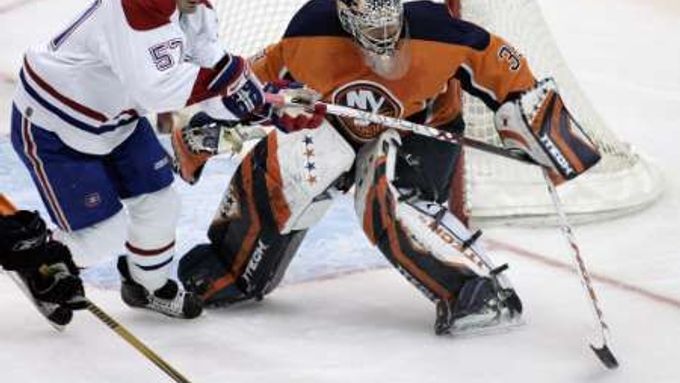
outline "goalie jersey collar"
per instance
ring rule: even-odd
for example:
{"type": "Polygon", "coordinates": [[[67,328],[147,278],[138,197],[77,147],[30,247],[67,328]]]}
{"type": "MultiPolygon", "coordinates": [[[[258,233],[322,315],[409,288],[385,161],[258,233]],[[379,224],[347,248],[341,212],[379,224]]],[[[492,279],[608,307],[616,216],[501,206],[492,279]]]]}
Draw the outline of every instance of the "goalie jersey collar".
{"type": "MultiPolygon", "coordinates": [[[[128,24],[135,30],[144,31],[154,29],[170,23],[171,17],[177,9],[176,0],[122,0],[122,4],[128,24]]],[[[212,9],[211,3],[207,0],[201,0],[200,3],[212,9]]]]}

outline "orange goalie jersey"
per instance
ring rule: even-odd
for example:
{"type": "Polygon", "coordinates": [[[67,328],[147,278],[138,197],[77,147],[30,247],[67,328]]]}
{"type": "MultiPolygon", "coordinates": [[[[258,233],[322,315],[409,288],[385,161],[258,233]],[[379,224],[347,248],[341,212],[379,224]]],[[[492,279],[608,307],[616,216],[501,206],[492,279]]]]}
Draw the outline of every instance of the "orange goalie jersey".
{"type": "MultiPolygon", "coordinates": [[[[394,81],[375,74],[365,62],[362,51],[342,26],[338,18],[335,0],[311,0],[301,8],[291,21],[282,40],[253,59],[253,69],[263,82],[284,79],[298,81],[321,93],[325,101],[425,124],[444,129],[458,131],[462,129],[459,83],[463,90],[479,98],[494,111],[503,103],[535,85],[535,80],[525,59],[507,42],[475,25],[452,17],[445,5],[424,1],[404,3],[405,20],[401,48],[408,61],[408,72],[394,81]]],[[[339,120],[341,133],[356,146],[376,137],[384,129],[380,126],[353,123],[349,120],[339,120]]]]}

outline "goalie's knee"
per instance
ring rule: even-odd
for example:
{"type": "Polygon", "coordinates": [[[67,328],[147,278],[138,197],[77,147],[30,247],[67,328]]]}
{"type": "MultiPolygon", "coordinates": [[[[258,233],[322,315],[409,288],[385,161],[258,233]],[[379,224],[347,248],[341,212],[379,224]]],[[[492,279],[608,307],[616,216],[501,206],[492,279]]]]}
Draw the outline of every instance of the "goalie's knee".
{"type": "MultiPolygon", "coordinates": [[[[357,167],[357,190],[355,194],[355,206],[364,230],[367,236],[402,274],[429,298],[434,301],[443,300],[449,301],[453,300],[465,281],[477,274],[474,267],[462,256],[453,239],[445,236],[450,235],[436,227],[437,214],[419,210],[410,199],[405,199],[392,183],[395,172],[394,163],[399,142],[398,136],[391,134],[383,134],[373,145],[367,147],[360,152],[357,167]]],[[[441,211],[448,215],[441,206],[423,201],[424,206],[439,206],[441,211]]]]}

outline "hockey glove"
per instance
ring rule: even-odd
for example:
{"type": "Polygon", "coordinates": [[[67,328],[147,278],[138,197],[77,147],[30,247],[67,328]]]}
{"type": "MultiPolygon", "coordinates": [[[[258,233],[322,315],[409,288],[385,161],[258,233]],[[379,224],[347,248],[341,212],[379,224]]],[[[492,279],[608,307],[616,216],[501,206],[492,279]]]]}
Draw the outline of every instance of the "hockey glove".
{"type": "Polygon", "coordinates": [[[225,59],[229,60],[227,64],[217,64],[224,67],[207,88],[211,91],[216,91],[223,95],[222,102],[225,108],[239,120],[251,120],[254,112],[265,105],[264,93],[262,85],[255,75],[252,72],[248,63],[243,57],[228,55],[225,59]]]}
{"type": "Polygon", "coordinates": [[[13,271],[32,269],[30,270],[36,270],[41,266],[44,261],[44,256],[47,239],[47,229],[45,223],[36,212],[21,210],[12,215],[4,216],[0,216],[0,263],[5,269],[13,271]]]}
{"type": "Polygon", "coordinates": [[[226,153],[234,155],[241,152],[244,142],[253,139],[259,139],[265,136],[266,132],[260,127],[249,127],[238,125],[234,122],[214,119],[204,112],[199,112],[192,117],[188,125],[180,129],[175,129],[172,134],[171,140],[174,153],[174,168],[176,173],[189,184],[193,184],[197,182],[208,159],[214,155],[226,153]]]}
{"type": "Polygon", "coordinates": [[[24,211],[20,211],[10,216],[0,216],[0,261],[5,269],[18,272],[25,280],[33,296],[40,301],[59,304],[71,309],[78,309],[85,308],[86,304],[82,282],[79,277],[79,271],[72,259],[70,252],[67,247],[58,242],[48,239],[48,233],[45,223],[36,212],[24,211]]]}
{"type": "MultiPolygon", "coordinates": [[[[311,111],[302,107],[288,106],[279,108],[270,106],[266,113],[270,123],[280,130],[287,133],[305,129],[314,129],[318,127],[323,123],[325,114],[315,108],[311,111]]],[[[321,99],[321,95],[317,92],[307,87],[300,83],[283,80],[279,80],[274,82],[269,83],[264,87],[267,93],[277,94],[289,99],[293,99],[298,103],[306,105],[312,105],[321,99]]]]}
{"type": "Polygon", "coordinates": [[[73,261],[69,249],[64,245],[56,241],[49,241],[46,248],[48,262],[42,266],[32,278],[29,278],[29,287],[37,299],[42,301],[54,303],[61,305],[72,310],[85,309],[88,303],[85,294],[81,279],[79,277],[79,270],[73,261]]]}
{"type": "Polygon", "coordinates": [[[591,140],[575,121],[565,106],[557,90],[554,80],[550,78],[538,82],[536,87],[526,92],[515,100],[504,103],[495,114],[494,121],[498,132],[506,148],[523,152],[537,163],[548,168],[552,179],[557,184],[575,178],[596,164],[601,158],[598,150],[591,140]]]}

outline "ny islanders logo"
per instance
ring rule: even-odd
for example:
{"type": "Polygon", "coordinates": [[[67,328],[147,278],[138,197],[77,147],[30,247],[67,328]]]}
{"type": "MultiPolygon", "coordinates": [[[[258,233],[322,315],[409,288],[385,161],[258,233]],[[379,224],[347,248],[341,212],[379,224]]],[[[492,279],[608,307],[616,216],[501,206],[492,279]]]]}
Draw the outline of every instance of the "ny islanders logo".
{"type": "MultiPolygon", "coordinates": [[[[399,118],[402,116],[404,108],[397,98],[387,89],[379,84],[368,81],[357,81],[346,84],[335,91],[332,97],[333,103],[353,108],[372,113],[380,114],[386,116],[399,118]]],[[[360,142],[366,142],[373,139],[386,129],[379,125],[371,123],[352,120],[344,118],[340,118],[339,120],[344,129],[356,140],[360,142]]]]}

